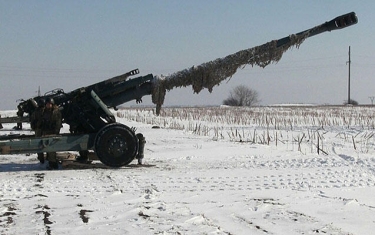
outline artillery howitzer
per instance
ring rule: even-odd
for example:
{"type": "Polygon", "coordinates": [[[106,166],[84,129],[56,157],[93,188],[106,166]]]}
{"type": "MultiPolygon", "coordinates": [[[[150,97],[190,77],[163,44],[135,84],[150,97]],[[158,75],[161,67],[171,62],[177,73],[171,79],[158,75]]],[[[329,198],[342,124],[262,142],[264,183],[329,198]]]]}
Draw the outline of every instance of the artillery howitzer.
{"type": "Polygon", "coordinates": [[[159,113],[166,91],[178,87],[191,85],[197,94],[205,87],[211,92],[213,87],[234,74],[238,69],[248,65],[256,65],[264,67],[273,62],[277,62],[285,51],[294,46],[298,46],[307,38],[328,31],[344,28],[357,23],[357,18],[354,12],[341,16],[310,29],[242,51],[187,69],[177,72],[165,77],[154,76],[150,74],[130,79],[128,78],[139,73],[138,68],[122,75],[67,93],[60,89],[55,90],[43,96],[38,96],[21,102],[18,106],[18,118],[0,118],[0,123],[28,121],[32,113],[36,110],[38,101],[49,97],[54,99],[56,105],[60,107],[64,123],[70,126],[70,134],[65,134],[45,137],[25,136],[5,136],[0,138],[0,154],[7,154],[51,152],[68,151],[81,151],[94,150],[100,161],[109,166],[116,167],[127,165],[138,155],[143,155],[144,139],[141,134],[136,135],[134,130],[123,124],[117,123],[114,116],[108,108],[113,108],[132,100],[140,101],[144,95],[152,95],[152,101],[157,105],[155,110],[159,113]],[[22,117],[25,112],[28,116],[22,117]]]}
{"type": "Polygon", "coordinates": [[[131,76],[139,73],[138,68],[125,74],[82,88],[66,93],[62,89],[57,89],[42,96],[38,96],[21,102],[18,106],[18,113],[27,113],[29,118],[37,107],[40,100],[50,98],[60,107],[63,123],[69,124],[71,134],[64,134],[56,136],[43,137],[23,136],[3,136],[0,140],[8,140],[19,139],[18,141],[4,142],[0,142],[0,154],[30,153],[68,151],[78,151],[82,152],[93,149],[100,160],[108,166],[117,167],[129,164],[135,158],[137,154],[143,154],[144,139],[141,134],[135,135],[134,130],[124,125],[116,122],[114,115],[110,112],[109,108],[114,107],[134,99],[140,101],[143,96],[151,93],[151,85],[152,75],[141,76],[130,80],[126,80],[131,76]]]}

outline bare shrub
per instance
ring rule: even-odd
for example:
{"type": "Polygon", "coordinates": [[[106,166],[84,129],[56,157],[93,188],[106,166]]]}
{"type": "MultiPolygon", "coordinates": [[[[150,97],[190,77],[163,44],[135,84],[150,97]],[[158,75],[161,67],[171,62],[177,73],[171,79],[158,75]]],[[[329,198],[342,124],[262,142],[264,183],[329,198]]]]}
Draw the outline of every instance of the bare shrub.
{"type": "Polygon", "coordinates": [[[234,106],[249,106],[247,107],[253,106],[259,103],[260,100],[258,99],[259,95],[257,91],[243,85],[238,85],[240,86],[235,87],[230,93],[229,97],[223,101],[224,106],[225,105],[234,106]]]}

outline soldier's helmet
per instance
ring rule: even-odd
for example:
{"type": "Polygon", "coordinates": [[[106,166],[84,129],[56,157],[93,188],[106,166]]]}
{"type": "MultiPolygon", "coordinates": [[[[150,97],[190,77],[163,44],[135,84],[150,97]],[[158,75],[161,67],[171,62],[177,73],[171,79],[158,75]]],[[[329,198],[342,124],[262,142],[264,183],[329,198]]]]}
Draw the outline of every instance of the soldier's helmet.
{"type": "Polygon", "coordinates": [[[54,100],[52,99],[54,98],[48,97],[47,98],[45,101],[46,105],[48,103],[55,104],[54,100]]]}
{"type": "Polygon", "coordinates": [[[46,102],[45,99],[40,99],[38,102],[38,106],[40,107],[44,107],[46,102]]]}

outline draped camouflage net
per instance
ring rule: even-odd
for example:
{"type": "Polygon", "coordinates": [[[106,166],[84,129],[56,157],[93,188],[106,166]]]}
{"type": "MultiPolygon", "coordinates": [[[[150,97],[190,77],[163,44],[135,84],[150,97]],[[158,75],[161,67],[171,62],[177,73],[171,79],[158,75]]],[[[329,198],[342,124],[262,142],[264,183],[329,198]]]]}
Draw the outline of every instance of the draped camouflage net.
{"type": "Polygon", "coordinates": [[[284,52],[293,47],[299,48],[300,44],[309,36],[310,30],[298,35],[293,34],[289,36],[289,40],[285,45],[277,46],[278,41],[274,40],[259,46],[244,50],[238,52],[227,56],[223,58],[219,58],[215,60],[177,72],[167,76],[155,76],[153,82],[152,101],[156,106],[156,113],[159,114],[165,98],[166,92],[173,89],[173,88],[180,87],[192,86],[194,92],[198,93],[206,87],[211,93],[214,86],[219,84],[224,80],[233,76],[239,68],[243,68],[247,65],[265,67],[271,63],[277,63],[281,58],[284,52]]]}

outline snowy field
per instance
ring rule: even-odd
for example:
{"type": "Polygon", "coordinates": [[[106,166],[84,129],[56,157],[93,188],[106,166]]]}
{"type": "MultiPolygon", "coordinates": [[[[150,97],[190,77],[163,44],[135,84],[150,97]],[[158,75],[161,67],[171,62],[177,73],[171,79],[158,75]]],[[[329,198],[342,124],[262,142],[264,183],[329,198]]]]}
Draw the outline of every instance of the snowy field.
{"type": "MultiPolygon", "coordinates": [[[[46,171],[44,166],[39,164],[35,155],[0,155],[0,234],[213,234],[364,234],[372,234],[375,229],[375,127],[374,108],[368,107],[263,107],[247,109],[239,109],[222,107],[204,108],[163,108],[160,116],[155,116],[152,108],[127,108],[116,111],[117,121],[135,128],[146,136],[145,167],[128,166],[117,169],[61,169],[54,171],[46,171]]],[[[0,131],[1,135],[18,132],[12,129],[13,125],[7,124],[0,131]]],[[[15,111],[2,112],[2,117],[13,115],[15,111]]],[[[23,133],[30,134],[30,128],[26,123],[23,133]]],[[[67,132],[68,127],[64,126],[63,132],[67,132]]]]}

